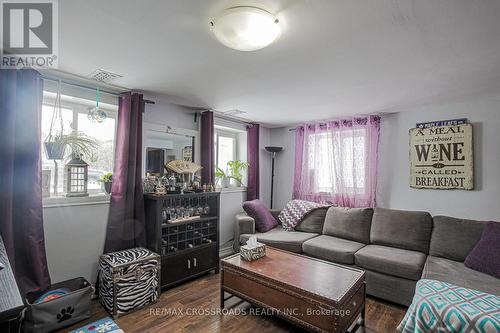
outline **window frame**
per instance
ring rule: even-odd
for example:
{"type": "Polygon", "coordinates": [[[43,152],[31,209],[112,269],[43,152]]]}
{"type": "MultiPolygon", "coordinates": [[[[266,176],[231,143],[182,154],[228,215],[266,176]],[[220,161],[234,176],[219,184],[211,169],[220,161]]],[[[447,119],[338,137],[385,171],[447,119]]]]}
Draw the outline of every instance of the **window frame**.
{"type": "MultiPolygon", "coordinates": [[[[66,197],[65,182],[64,184],[65,174],[59,174],[59,178],[63,185],[63,191],[55,197],[52,192],[51,195],[42,199],[43,205],[44,207],[61,206],[68,204],[72,205],[76,204],[92,202],[98,202],[103,201],[98,198],[106,198],[106,202],[109,202],[109,195],[102,189],[88,189],[87,192],[90,195],[86,197],[66,197]]],[[[73,98],[84,101],[95,102],[89,99],[63,94],[60,103],[60,108],[71,110],[72,114],[71,132],[78,132],[78,118],[79,114],[87,115],[89,106],[91,108],[91,103],[86,104],[75,101],[71,101],[65,98],[73,98]]],[[[116,105],[114,105],[107,103],[109,105],[116,106],[116,111],[108,107],[103,107],[103,110],[107,113],[107,118],[111,118],[115,120],[114,128],[113,147],[112,156],[113,154],[113,164],[112,168],[114,169],[114,162],[116,154],[116,144],[118,121],[118,96],[116,105]]],[[[51,91],[43,90],[43,98],[42,105],[54,109],[55,97],[49,95],[51,91]]],[[[41,136],[41,144],[46,139],[41,136]]],[[[40,153],[44,155],[43,146],[40,153]]]]}
{"type": "MultiPolygon", "coordinates": [[[[322,191],[312,192],[308,194],[310,195],[333,196],[346,194],[350,195],[355,194],[363,196],[367,194],[368,188],[366,182],[367,177],[366,173],[368,169],[367,168],[367,163],[366,148],[367,150],[366,141],[366,129],[362,128],[356,128],[352,129],[343,129],[337,130],[345,132],[351,130],[353,135],[349,137],[353,140],[356,138],[364,138],[365,140],[364,144],[365,148],[364,160],[365,168],[365,182],[363,187],[352,186],[346,187],[348,186],[343,187],[349,191],[346,193],[335,191],[334,192],[322,191]]],[[[326,136],[325,140],[328,140],[328,131],[326,130],[321,132],[315,133],[310,133],[307,135],[314,136],[320,136],[324,135],[326,136]]],[[[308,165],[307,167],[308,171],[315,170],[315,168],[308,165]]],[[[335,188],[334,184],[331,184],[331,188],[334,189],[335,188]]],[[[352,184],[356,183],[353,178],[352,184]]],[[[309,154],[309,150],[308,148],[307,154],[309,154]]],[[[341,138],[342,140],[347,138],[341,138]]],[[[335,154],[335,150],[333,153],[335,154]]],[[[321,138],[318,139],[321,140],[321,138]]]]}
{"type": "Polygon", "coordinates": [[[219,167],[219,137],[222,137],[229,138],[233,139],[233,153],[232,160],[236,160],[238,156],[239,151],[238,150],[238,133],[229,131],[215,127],[214,130],[215,138],[214,136],[215,152],[215,163],[216,167],[219,167]]]}

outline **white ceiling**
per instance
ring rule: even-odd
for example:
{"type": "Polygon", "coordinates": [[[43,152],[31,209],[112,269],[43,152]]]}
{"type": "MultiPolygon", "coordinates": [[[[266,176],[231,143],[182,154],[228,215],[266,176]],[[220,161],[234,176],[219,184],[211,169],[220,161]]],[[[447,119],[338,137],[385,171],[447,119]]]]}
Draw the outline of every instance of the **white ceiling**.
{"type": "Polygon", "coordinates": [[[84,0],[59,0],[59,20],[60,70],[85,76],[100,67],[124,75],[113,84],[169,96],[174,103],[223,111],[238,109],[246,111],[248,119],[278,125],[364,113],[401,111],[412,106],[500,94],[500,0],[252,0],[245,1],[187,0],[84,0]],[[213,39],[207,22],[218,11],[234,5],[258,5],[278,15],[285,29],[281,38],[268,48],[253,52],[241,52],[226,48],[213,39]]]}

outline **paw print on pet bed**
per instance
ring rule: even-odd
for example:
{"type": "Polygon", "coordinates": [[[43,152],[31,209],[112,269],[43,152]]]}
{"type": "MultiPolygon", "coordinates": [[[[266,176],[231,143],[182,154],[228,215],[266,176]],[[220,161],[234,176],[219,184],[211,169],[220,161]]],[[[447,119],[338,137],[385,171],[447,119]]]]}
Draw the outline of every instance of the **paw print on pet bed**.
{"type": "Polygon", "coordinates": [[[73,313],[74,313],[74,309],[70,306],[66,308],[63,308],[57,316],[58,323],[60,323],[71,318],[73,313]]]}

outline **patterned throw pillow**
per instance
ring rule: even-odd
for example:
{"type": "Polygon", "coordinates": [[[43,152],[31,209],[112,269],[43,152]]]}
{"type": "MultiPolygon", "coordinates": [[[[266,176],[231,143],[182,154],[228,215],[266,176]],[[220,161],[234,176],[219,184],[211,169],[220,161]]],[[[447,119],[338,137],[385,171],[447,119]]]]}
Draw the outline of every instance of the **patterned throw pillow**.
{"type": "Polygon", "coordinates": [[[309,213],[313,210],[320,208],[328,207],[329,205],[312,202],[308,201],[300,200],[290,200],[286,205],[284,209],[279,214],[278,218],[282,223],[283,229],[289,231],[293,231],[299,222],[309,213]]]}

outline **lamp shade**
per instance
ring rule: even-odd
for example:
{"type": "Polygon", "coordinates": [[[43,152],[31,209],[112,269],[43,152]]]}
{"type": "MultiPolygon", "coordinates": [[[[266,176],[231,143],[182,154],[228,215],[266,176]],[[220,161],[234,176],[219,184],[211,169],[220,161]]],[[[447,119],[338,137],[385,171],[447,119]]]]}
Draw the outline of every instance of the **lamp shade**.
{"type": "Polygon", "coordinates": [[[283,150],[283,147],[271,146],[267,146],[269,147],[265,147],[265,150],[269,152],[275,153],[279,152],[283,150]]]}
{"type": "Polygon", "coordinates": [[[278,19],[272,14],[260,8],[247,6],[239,6],[226,9],[210,22],[212,31],[219,42],[230,48],[242,51],[253,51],[261,49],[269,45],[279,38],[281,31],[278,19]]]}

